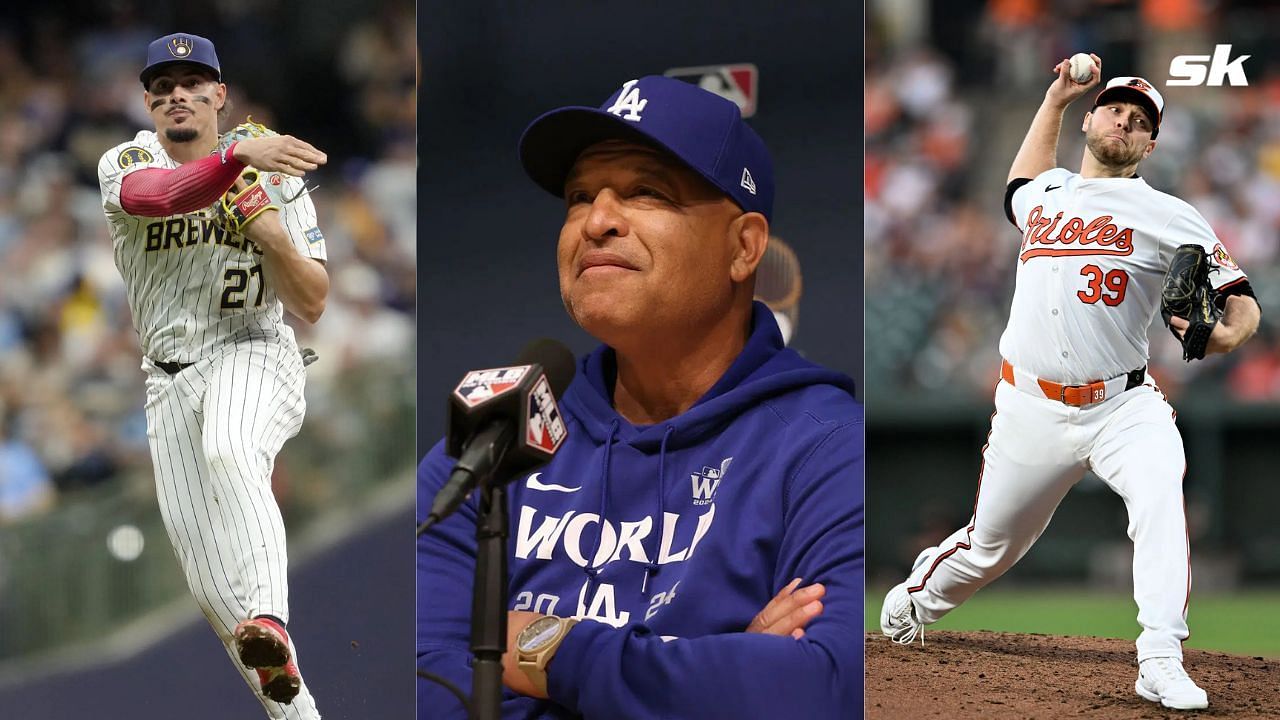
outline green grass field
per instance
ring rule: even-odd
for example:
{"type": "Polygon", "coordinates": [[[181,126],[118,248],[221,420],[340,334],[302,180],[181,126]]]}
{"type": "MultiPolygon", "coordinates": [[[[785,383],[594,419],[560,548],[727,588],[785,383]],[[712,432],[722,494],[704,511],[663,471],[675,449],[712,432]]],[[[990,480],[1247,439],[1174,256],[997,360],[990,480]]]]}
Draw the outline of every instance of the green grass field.
{"type": "MultiPolygon", "coordinates": [[[[983,590],[929,629],[966,631],[979,630],[1124,638],[1136,638],[1140,629],[1136,621],[1136,607],[1130,595],[1086,591],[1068,588],[1030,589],[992,586],[983,590]]],[[[1184,647],[1242,655],[1280,658],[1280,590],[1250,590],[1231,594],[1192,596],[1187,619],[1192,634],[1184,647]]],[[[879,631],[879,612],[887,586],[868,589],[865,618],[867,630],[879,631]]]]}

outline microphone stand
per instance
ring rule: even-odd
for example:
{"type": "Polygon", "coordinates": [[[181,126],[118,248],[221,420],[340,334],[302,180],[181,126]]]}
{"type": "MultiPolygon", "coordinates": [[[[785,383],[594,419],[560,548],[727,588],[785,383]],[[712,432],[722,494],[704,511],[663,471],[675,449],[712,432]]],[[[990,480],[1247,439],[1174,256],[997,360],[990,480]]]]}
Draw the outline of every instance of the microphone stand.
{"type": "Polygon", "coordinates": [[[505,483],[492,477],[482,485],[477,524],[477,556],[473,588],[471,648],[474,657],[472,691],[473,720],[500,720],[503,691],[503,676],[502,656],[506,649],[507,623],[507,603],[509,588],[507,546],[509,531],[509,515],[505,483]]]}

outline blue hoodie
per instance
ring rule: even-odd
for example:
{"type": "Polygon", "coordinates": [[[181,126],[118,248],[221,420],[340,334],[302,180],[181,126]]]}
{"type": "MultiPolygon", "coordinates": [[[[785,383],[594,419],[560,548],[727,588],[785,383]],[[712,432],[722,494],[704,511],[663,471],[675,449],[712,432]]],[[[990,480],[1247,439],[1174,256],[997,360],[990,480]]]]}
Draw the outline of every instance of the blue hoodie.
{"type": "MultiPolygon", "coordinates": [[[[849,378],[806,361],[784,345],[770,311],[757,302],[746,348],[716,384],[688,412],[651,426],[633,426],[613,409],[611,399],[616,370],[613,350],[602,346],[583,359],[560,405],[570,433],[551,463],[511,484],[510,608],[596,620],[579,623],[567,634],[548,668],[549,702],[505,691],[503,718],[695,718],[699,720],[765,718],[847,719],[861,716],[863,665],[863,415],[849,378]],[[743,632],[778,591],[796,577],[826,585],[823,613],[809,622],[802,639],[743,632]]],[[[469,628],[475,555],[476,499],[418,540],[418,664],[470,691],[469,628]]],[[[452,466],[440,443],[427,454],[418,471],[418,515],[422,519],[452,466]]],[[[418,680],[419,720],[466,717],[457,699],[435,683],[418,680]]]]}

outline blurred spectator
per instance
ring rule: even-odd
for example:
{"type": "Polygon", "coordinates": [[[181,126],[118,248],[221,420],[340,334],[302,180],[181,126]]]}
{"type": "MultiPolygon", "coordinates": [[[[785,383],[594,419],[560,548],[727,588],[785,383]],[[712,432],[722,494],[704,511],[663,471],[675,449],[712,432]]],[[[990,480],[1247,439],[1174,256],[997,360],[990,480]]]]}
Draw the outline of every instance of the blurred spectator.
{"type": "Polygon", "coordinates": [[[53,506],[55,498],[54,487],[45,468],[32,448],[14,436],[10,429],[5,412],[0,408],[0,525],[25,516],[37,514],[53,506]]]}

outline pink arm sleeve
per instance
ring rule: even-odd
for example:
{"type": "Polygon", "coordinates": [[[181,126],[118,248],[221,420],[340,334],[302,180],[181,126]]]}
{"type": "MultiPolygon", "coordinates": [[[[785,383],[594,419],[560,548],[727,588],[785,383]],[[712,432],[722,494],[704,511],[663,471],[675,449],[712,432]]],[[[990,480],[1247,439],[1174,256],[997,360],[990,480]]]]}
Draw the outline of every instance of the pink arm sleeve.
{"type": "Polygon", "coordinates": [[[136,171],[123,178],[120,191],[121,207],[132,216],[157,217],[191,212],[210,205],[231,187],[246,165],[232,156],[234,144],[226,151],[226,163],[217,154],[186,163],[175,169],[149,168],[136,171]]]}

